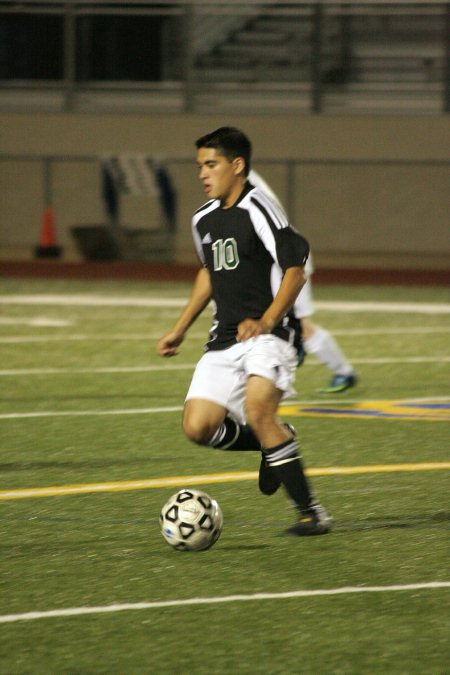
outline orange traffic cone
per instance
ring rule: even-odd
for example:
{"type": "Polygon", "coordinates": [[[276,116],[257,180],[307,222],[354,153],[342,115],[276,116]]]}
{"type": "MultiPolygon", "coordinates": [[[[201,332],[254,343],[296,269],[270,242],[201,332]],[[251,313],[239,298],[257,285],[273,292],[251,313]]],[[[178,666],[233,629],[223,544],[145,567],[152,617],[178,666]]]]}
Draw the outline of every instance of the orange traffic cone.
{"type": "Polygon", "coordinates": [[[39,245],[35,249],[35,256],[38,257],[55,258],[60,256],[62,252],[61,247],[57,245],[54,223],[54,213],[52,207],[48,207],[44,209],[42,216],[42,225],[39,245]]]}

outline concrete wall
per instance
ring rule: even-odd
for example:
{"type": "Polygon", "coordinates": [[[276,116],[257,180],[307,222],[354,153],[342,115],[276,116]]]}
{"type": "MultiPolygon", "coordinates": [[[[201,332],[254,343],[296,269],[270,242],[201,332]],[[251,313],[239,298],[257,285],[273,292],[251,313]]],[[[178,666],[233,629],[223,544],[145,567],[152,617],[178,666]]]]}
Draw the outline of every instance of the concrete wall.
{"type": "MultiPolygon", "coordinates": [[[[0,155],[33,155],[95,156],[107,153],[146,153],[167,158],[177,190],[179,202],[179,231],[176,247],[176,259],[191,263],[195,258],[190,237],[190,215],[204,200],[196,176],[194,140],[202,134],[224,124],[238,125],[251,137],[254,147],[254,167],[262,173],[282,199],[289,202],[291,219],[299,230],[310,240],[318,264],[336,267],[390,266],[443,268],[450,261],[449,206],[449,172],[450,126],[448,117],[361,116],[341,117],[283,115],[257,116],[155,115],[23,114],[0,114],[0,155]],[[289,191],[287,164],[279,164],[280,160],[361,160],[361,164],[326,163],[297,165],[291,177],[293,191],[289,191]],[[173,158],[192,158],[192,162],[171,162],[173,158]],[[404,165],[389,165],[392,160],[412,162],[404,165]],[[376,159],[380,164],[363,164],[376,159]]],[[[43,202],[43,179],[41,162],[0,161],[0,249],[1,257],[32,256],[32,249],[38,243],[43,202]]],[[[53,198],[58,238],[69,258],[75,255],[75,245],[69,229],[72,225],[103,223],[98,162],[57,162],[53,171],[53,198]]],[[[126,197],[123,201],[123,223],[130,226],[156,226],[160,218],[158,204],[150,198],[126,197]]]]}

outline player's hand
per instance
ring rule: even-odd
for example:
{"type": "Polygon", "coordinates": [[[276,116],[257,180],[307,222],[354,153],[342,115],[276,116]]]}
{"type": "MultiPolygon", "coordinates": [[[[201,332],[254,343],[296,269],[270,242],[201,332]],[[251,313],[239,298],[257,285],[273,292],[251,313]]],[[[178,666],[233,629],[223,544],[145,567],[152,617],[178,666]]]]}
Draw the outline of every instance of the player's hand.
{"type": "Polygon", "coordinates": [[[238,342],[245,341],[253,337],[263,334],[270,333],[270,327],[261,319],[252,319],[248,318],[239,323],[236,338],[238,342]]]}
{"type": "Polygon", "coordinates": [[[184,339],[184,335],[181,335],[175,332],[169,332],[164,336],[160,339],[157,345],[157,352],[160,356],[167,357],[171,357],[177,355],[179,352],[178,348],[184,339]]]}

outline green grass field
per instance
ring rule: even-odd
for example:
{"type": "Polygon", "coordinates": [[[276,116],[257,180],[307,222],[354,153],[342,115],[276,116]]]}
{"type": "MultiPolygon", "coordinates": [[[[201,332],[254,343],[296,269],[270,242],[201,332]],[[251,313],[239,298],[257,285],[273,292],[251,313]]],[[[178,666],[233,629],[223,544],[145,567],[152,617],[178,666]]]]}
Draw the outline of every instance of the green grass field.
{"type": "Polygon", "coordinates": [[[295,425],[318,497],[334,515],[335,529],[328,536],[296,539],[282,535],[294,518],[283,491],[268,499],[257,491],[258,453],[229,453],[193,446],[181,435],[180,418],[184,395],[211,322],[208,312],[197,321],[177,358],[165,362],[155,354],[156,341],[178,315],[177,299],[186,298],[190,286],[179,284],[2,280],[0,291],[0,428],[1,438],[0,673],[5,675],[62,673],[243,674],[449,674],[450,590],[448,521],[450,388],[449,363],[450,304],[447,288],[316,286],[317,322],[330,329],[356,367],[361,380],[356,388],[332,397],[317,393],[331,375],[310,356],[296,377],[297,399],[280,416],[295,425]],[[221,538],[211,550],[199,553],[174,552],[159,535],[159,510],[170,495],[187,484],[196,475],[195,484],[218,499],[226,520],[221,538]],[[360,303],[339,311],[324,301],[360,303]],[[244,481],[231,478],[235,472],[251,472],[244,481]]]}

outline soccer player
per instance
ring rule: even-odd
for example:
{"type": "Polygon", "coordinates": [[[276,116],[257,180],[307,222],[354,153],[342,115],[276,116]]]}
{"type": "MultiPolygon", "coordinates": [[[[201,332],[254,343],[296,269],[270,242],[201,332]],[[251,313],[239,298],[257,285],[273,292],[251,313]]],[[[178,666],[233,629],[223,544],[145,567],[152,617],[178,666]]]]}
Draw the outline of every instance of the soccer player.
{"type": "MultiPolygon", "coordinates": [[[[330,332],[319,325],[315,324],[311,318],[314,312],[311,277],[314,271],[311,252],[305,265],[306,282],[301,291],[295,303],[294,308],[295,315],[301,320],[303,341],[303,347],[306,354],[312,354],[334,374],[328,386],[320,390],[321,393],[340,393],[355,385],[357,381],[357,376],[354,370],[330,332]]],[[[249,175],[250,182],[263,190],[284,210],[278,198],[266,182],[257,172],[252,169],[249,175]]]]}
{"type": "Polygon", "coordinates": [[[196,140],[199,179],[209,200],[194,213],[192,225],[194,242],[202,267],[198,273],[188,302],[173,326],[158,342],[157,351],[163,357],[175,356],[189,328],[212,299],[215,307],[214,319],[204,353],[197,364],[186,398],[183,416],[183,431],[195,443],[228,450],[260,450],[262,454],[259,475],[259,488],[265,495],[272,495],[282,484],[297,510],[297,521],[286,530],[287,534],[299,536],[325,534],[331,529],[331,517],[317,500],[305,473],[294,428],[279,421],[277,411],[281,400],[293,394],[292,386],[301,349],[301,326],[292,309],[305,280],[304,266],[309,254],[308,242],[290,226],[283,210],[266,194],[247,180],[251,165],[251,143],[244,133],[234,127],[222,127],[196,140]]]}

